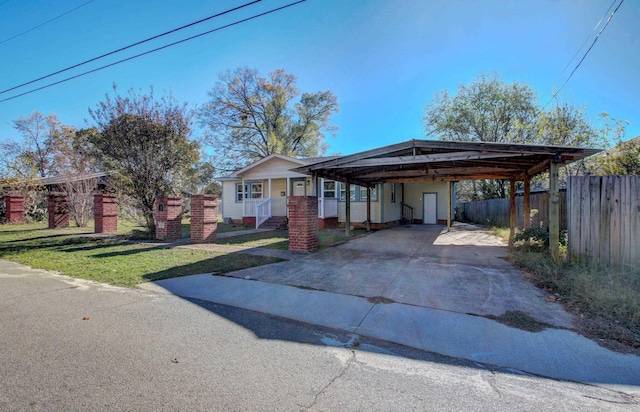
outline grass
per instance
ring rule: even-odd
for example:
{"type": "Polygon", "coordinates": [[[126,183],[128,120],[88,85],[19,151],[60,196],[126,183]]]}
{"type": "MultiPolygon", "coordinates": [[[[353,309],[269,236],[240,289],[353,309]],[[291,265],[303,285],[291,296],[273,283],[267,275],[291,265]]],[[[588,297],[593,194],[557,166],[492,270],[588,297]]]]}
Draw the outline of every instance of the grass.
{"type": "Polygon", "coordinates": [[[584,264],[556,263],[545,253],[533,252],[524,247],[511,253],[511,260],[518,266],[530,273],[532,281],[538,286],[552,293],[572,311],[585,318],[583,332],[600,338],[613,340],[635,348],[640,348],[640,269],[636,268],[623,269],[600,267],[584,264]]]}
{"type": "MultiPolygon", "coordinates": [[[[37,268],[58,271],[65,275],[122,286],[132,287],[139,283],[173,277],[199,273],[217,272],[223,273],[280,261],[279,259],[235,253],[231,254],[169,247],[157,244],[133,242],[121,237],[97,238],[89,234],[91,231],[85,228],[72,228],[53,230],[46,229],[46,224],[32,224],[28,225],[0,225],[0,259],[10,260],[37,268]]],[[[128,225],[119,223],[119,232],[124,234],[128,225]]]]}
{"type": "MultiPolygon", "coordinates": [[[[247,247],[257,247],[280,250],[288,250],[288,230],[274,230],[271,231],[233,237],[218,239],[216,243],[242,246],[247,247]]],[[[345,235],[344,230],[334,229],[329,229],[318,232],[318,248],[323,249],[345,241],[352,238],[360,236],[368,232],[364,229],[356,229],[352,231],[350,238],[345,235]]]]}

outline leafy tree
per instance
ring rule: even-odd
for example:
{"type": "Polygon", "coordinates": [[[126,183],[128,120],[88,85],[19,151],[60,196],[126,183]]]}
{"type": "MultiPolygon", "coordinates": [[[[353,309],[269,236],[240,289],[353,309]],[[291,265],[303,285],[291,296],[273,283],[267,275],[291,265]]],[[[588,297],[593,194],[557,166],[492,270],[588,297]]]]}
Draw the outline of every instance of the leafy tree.
{"type": "Polygon", "coordinates": [[[220,74],[218,81],[209,93],[209,101],[199,110],[200,124],[208,129],[208,140],[215,153],[219,167],[230,171],[275,153],[301,157],[317,156],[325,153],[324,132],[333,132],[337,127],[330,125],[330,117],[339,111],[336,97],[329,91],[320,91],[313,93],[301,93],[296,86],[296,77],[280,69],[270,72],[267,77],[260,77],[256,70],[244,67],[220,74]]]}
{"type": "Polygon", "coordinates": [[[105,100],[99,103],[95,109],[89,109],[90,114],[96,123],[100,133],[92,134],[89,139],[102,161],[104,170],[114,171],[113,179],[120,190],[131,198],[144,216],[146,226],[151,234],[155,233],[154,205],[157,194],[173,194],[175,177],[198,161],[199,143],[189,139],[191,132],[192,114],[186,103],[181,105],[172,95],[165,95],[157,99],[151,89],[149,94],[142,94],[130,89],[126,96],[119,95],[114,85],[114,97],[105,96],[105,100]]]}
{"type": "Polygon", "coordinates": [[[601,158],[600,169],[601,173],[605,175],[640,175],[640,136],[630,140],[618,142],[614,149],[608,151],[606,156],[601,158]]]}

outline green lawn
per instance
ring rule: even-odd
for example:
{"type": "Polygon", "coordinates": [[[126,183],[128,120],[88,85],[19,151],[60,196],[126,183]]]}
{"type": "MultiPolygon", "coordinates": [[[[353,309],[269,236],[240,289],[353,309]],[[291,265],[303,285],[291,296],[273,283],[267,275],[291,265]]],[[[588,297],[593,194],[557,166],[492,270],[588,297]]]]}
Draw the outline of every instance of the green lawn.
{"type": "MultiPolygon", "coordinates": [[[[55,270],[65,275],[123,286],[133,286],[139,283],[190,274],[214,272],[224,273],[279,261],[279,259],[235,253],[231,254],[168,247],[152,243],[131,242],[122,237],[113,238],[109,237],[96,238],[91,235],[92,228],[72,228],[53,230],[46,229],[46,224],[31,224],[27,225],[0,225],[0,258],[25,264],[35,268],[55,270]]],[[[128,225],[119,223],[119,232],[125,232],[128,225]]]]}

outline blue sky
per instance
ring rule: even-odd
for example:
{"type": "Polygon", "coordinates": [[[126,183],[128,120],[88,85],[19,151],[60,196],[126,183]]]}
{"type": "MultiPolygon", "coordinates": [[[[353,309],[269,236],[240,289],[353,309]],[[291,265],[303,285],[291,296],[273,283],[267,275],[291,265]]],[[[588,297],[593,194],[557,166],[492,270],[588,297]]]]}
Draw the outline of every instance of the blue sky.
{"type": "MultiPolygon", "coordinates": [[[[498,73],[507,81],[524,83],[536,90],[543,105],[577,62],[560,78],[561,72],[590,34],[610,6],[613,0],[460,1],[416,0],[309,0],[299,5],[219,32],[0,104],[0,140],[20,139],[11,122],[35,110],[59,115],[63,123],[84,127],[89,107],[95,107],[115,82],[122,91],[131,88],[170,90],[178,100],[197,106],[204,103],[220,72],[242,66],[254,67],[264,74],[278,67],[296,75],[301,91],[333,90],[342,111],[332,119],[339,129],[335,138],[328,136],[329,152],[346,154],[416,138],[425,138],[423,120],[424,105],[440,90],[455,91],[459,84],[470,84],[480,73],[498,73]]],[[[0,0],[0,91],[5,89],[249,1],[95,0],[50,23],[4,43],[9,38],[87,2],[87,0],[45,1],[0,0]]],[[[560,98],[578,106],[585,105],[595,122],[601,111],[630,122],[627,139],[640,134],[640,1],[626,0],[575,74],[560,93],[560,98]]],[[[19,90],[23,91],[278,7],[290,3],[282,0],[264,0],[258,4],[61,75],[19,90]]],[[[2,99],[14,95],[17,91],[0,94],[2,99]]]]}

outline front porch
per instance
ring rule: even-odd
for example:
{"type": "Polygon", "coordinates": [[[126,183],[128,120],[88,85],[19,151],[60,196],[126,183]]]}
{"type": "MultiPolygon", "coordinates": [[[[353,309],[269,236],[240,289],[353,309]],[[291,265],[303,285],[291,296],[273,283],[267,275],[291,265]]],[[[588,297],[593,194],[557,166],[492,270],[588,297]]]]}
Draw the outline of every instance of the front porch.
{"type": "MultiPolygon", "coordinates": [[[[259,228],[271,220],[277,220],[280,224],[280,220],[274,218],[281,218],[288,219],[289,215],[289,208],[286,201],[283,209],[278,202],[274,202],[270,196],[269,198],[244,199],[242,203],[242,218],[243,224],[251,225],[255,225],[256,229],[259,228]]],[[[318,198],[318,224],[321,229],[332,227],[337,227],[338,221],[338,200],[335,198],[321,198],[318,198]]]]}

